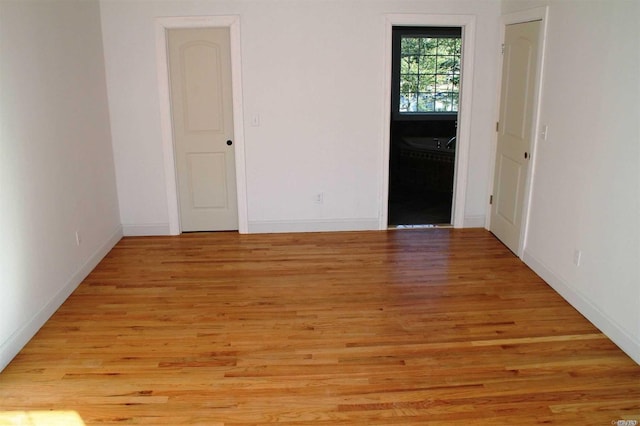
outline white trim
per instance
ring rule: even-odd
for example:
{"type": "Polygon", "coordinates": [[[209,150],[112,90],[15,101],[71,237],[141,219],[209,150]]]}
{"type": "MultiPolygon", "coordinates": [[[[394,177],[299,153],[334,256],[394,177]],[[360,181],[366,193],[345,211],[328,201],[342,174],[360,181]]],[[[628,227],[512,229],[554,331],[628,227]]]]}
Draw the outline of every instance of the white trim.
{"type": "Polygon", "coordinates": [[[534,255],[525,250],[522,258],[525,264],[531,268],[538,275],[570,304],[575,308],[589,321],[597,327],[618,346],[637,363],[640,364],[640,340],[629,334],[626,330],[600,309],[590,300],[570,286],[567,282],[557,275],[541,261],[537,259],[534,255]]]}
{"type": "Polygon", "coordinates": [[[180,225],[172,123],[171,117],[167,52],[166,30],[174,28],[195,28],[228,27],[230,32],[233,112],[234,118],[234,137],[238,216],[238,232],[243,233],[248,233],[247,194],[244,132],[241,71],[240,20],[238,15],[224,16],[168,17],[156,18],[156,49],[159,99],[161,118],[161,126],[164,160],[165,180],[169,221],[169,233],[174,236],[181,233],[180,225]]]}
{"type": "Polygon", "coordinates": [[[22,349],[75,290],[117,243],[123,236],[121,226],[118,225],[106,240],[70,278],[58,292],[28,321],[19,329],[8,338],[0,347],[0,370],[1,372],[22,349]]]}
{"type": "MultiPolygon", "coordinates": [[[[548,6],[542,6],[544,7],[539,7],[511,13],[501,16],[502,36],[504,41],[504,26],[512,24],[522,23],[534,21],[539,20],[546,21],[548,18],[548,6]]],[[[544,29],[546,30],[546,25],[544,25],[544,29]]]]}
{"type": "Polygon", "coordinates": [[[155,224],[122,224],[122,230],[123,236],[152,236],[171,235],[171,228],[169,223],[159,223],[155,224]]]}
{"type": "Polygon", "coordinates": [[[484,226],[485,220],[485,216],[483,215],[476,215],[472,216],[465,216],[464,219],[463,227],[466,228],[483,228],[484,226]]]}
{"type": "Polygon", "coordinates": [[[378,230],[378,218],[363,219],[346,219],[324,220],[303,220],[281,221],[255,221],[249,222],[249,233],[280,233],[303,232],[326,232],[351,231],[378,230]]]}
{"type": "Polygon", "coordinates": [[[476,17],[472,15],[395,14],[387,14],[385,18],[385,33],[384,82],[385,86],[384,99],[382,155],[383,162],[379,194],[381,208],[379,216],[379,230],[387,229],[388,211],[390,132],[389,125],[391,118],[391,84],[392,26],[457,26],[462,27],[463,46],[462,61],[460,111],[458,115],[458,125],[456,151],[456,158],[452,212],[452,224],[454,228],[464,228],[464,218],[466,194],[468,182],[468,171],[471,119],[475,45],[475,27],[476,17]]]}
{"type": "MultiPolygon", "coordinates": [[[[540,125],[540,111],[541,105],[547,30],[548,26],[548,6],[502,15],[501,20],[501,37],[500,46],[504,43],[506,29],[507,25],[537,21],[541,21],[539,48],[537,63],[537,78],[534,89],[533,110],[530,151],[532,160],[525,179],[523,206],[519,243],[516,254],[521,258],[524,253],[528,236],[528,226],[530,217],[532,190],[537,160],[538,133],[540,125]]],[[[491,206],[488,202],[490,195],[494,193],[495,170],[495,160],[497,148],[497,131],[492,139],[492,153],[490,171],[491,183],[487,197],[487,212],[485,224],[486,229],[490,229],[491,223],[491,206]]],[[[500,107],[500,89],[497,89],[495,121],[499,121],[500,107]]],[[[498,67],[500,74],[498,82],[501,88],[502,76],[502,55],[498,54],[498,67]]]]}

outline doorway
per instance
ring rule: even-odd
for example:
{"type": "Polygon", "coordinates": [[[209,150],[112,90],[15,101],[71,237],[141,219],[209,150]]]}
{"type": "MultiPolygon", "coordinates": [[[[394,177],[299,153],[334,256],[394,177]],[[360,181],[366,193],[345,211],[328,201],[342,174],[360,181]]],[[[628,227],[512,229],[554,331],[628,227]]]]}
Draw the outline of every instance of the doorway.
{"type": "Polygon", "coordinates": [[[392,56],[388,212],[388,227],[436,226],[451,225],[454,190],[457,138],[457,129],[460,94],[462,43],[462,27],[412,27],[392,27],[392,56]]]}
{"type": "Polygon", "coordinates": [[[388,220],[390,144],[391,100],[392,48],[392,35],[393,27],[399,26],[428,27],[458,27],[462,29],[462,51],[460,77],[459,111],[457,122],[457,127],[454,182],[451,219],[451,225],[455,228],[462,228],[466,226],[482,226],[485,219],[466,215],[465,210],[468,181],[469,150],[471,129],[471,113],[473,102],[473,91],[464,88],[474,88],[475,25],[477,16],[473,15],[413,14],[387,14],[385,18],[385,37],[384,98],[384,124],[382,145],[380,191],[379,229],[384,230],[389,229],[388,220]]]}
{"type": "Polygon", "coordinates": [[[202,28],[228,28],[229,34],[233,123],[233,143],[235,158],[235,183],[237,195],[237,228],[240,233],[248,233],[247,195],[244,141],[244,131],[241,75],[240,18],[236,16],[224,16],[173,17],[156,18],[156,44],[159,100],[160,108],[162,142],[163,150],[169,233],[171,235],[179,235],[182,231],[180,220],[174,134],[171,110],[170,82],[169,75],[167,41],[167,35],[170,29],[202,28]]]}

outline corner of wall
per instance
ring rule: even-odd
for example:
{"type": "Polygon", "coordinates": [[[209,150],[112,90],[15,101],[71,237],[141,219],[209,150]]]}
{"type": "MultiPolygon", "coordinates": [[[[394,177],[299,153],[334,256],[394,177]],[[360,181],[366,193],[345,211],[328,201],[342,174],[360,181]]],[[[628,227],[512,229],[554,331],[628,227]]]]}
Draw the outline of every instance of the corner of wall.
{"type": "Polygon", "coordinates": [[[0,373],[32,338],[38,331],[57,310],[98,264],[118,242],[123,237],[122,226],[117,226],[111,233],[105,241],[88,259],[67,281],[61,288],[44,306],[41,310],[35,313],[31,319],[27,322],[18,330],[5,342],[0,347],[0,373]]]}

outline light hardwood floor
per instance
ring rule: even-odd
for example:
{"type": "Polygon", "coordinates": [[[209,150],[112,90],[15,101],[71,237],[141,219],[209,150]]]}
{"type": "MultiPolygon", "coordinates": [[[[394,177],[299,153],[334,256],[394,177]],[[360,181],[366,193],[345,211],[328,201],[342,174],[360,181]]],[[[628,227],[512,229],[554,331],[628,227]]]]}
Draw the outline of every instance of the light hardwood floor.
{"type": "Polygon", "coordinates": [[[203,233],[169,237],[123,238],[0,376],[0,411],[75,410],[86,424],[207,425],[245,425],[275,422],[292,425],[515,425],[546,423],[562,425],[610,425],[620,419],[640,419],[640,368],[485,230],[424,229],[420,230],[262,235],[239,235],[235,233],[203,233]]]}

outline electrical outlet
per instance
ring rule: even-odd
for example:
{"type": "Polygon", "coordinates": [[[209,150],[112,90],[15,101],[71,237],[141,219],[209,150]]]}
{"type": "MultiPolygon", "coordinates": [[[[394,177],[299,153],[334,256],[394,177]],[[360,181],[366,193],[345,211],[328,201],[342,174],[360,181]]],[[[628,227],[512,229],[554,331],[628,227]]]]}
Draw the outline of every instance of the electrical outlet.
{"type": "Polygon", "coordinates": [[[322,192],[320,192],[315,195],[314,200],[315,204],[323,204],[324,200],[324,193],[322,192]]]}
{"type": "Polygon", "coordinates": [[[76,245],[79,246],[80,246],[82,241],[81,239],[80,232],[78,231],[75,232],[76,245]]]}

